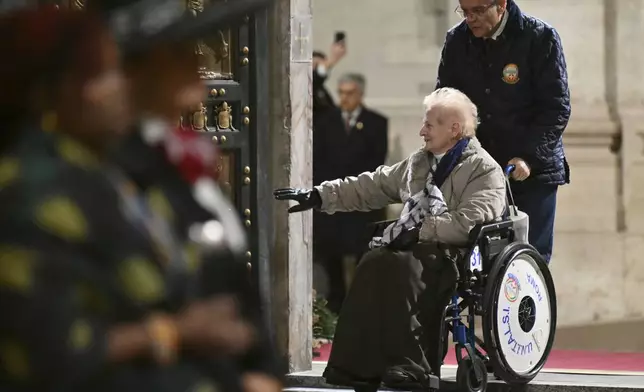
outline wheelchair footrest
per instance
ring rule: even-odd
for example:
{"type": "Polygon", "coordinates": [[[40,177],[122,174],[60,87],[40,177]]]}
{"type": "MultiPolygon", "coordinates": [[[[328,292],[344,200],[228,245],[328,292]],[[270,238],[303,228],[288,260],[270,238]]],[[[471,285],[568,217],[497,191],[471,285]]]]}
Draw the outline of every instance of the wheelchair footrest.
{"type": "Polygon", "coordinates": [[[438,390],[440,386],[440,380],[437,376],[433,375],[430,375],[429,378],[429,385],[430,389],[438,390]]]}
{"type": "Polygon", "coordinates": [[[411,392],[421,392],[438,391],[440,388],[440,378],[434,375],[429,375],[427,380],[428,386],[424,387],[419,386],[410,388],[411,392]]]}
{"type": "Polygon", "coordinates": [[[382,384],[387,387],[395,390],[418,391],[429,391],[437,389],[440,385],[440,380],[438,376],[432,373],[428,373],[416,366],[411,366],[403,365],[401,366],[395,366],[387,370],[382,377],[382,384]]]}

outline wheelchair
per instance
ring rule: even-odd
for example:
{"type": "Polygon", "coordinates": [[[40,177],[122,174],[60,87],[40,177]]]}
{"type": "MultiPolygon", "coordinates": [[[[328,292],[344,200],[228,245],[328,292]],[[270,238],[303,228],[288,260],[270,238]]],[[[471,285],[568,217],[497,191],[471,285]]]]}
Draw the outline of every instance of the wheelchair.
{"type": "MultiPolygon", "coordinates": [[[[459,277],[454,294],[444,312],[444,319],[439,350],[444,360],[447,352],[448,337],[451,332],[455,347],[457,363],[456,383],[459,391],[485,392],[488,382],[488,369],[498,378],[511,386],[517,386],[529,383],[544,366],[554,342],[556,325],[556,294],[553,280],[546,262],[536,249],[525,242],[518,241],[511,215],[516,209],[508,181],[508,216],[496,222],[476,226],[470,233],[470,240],[465,254],[458,262],[459,277]],[[475,335],[475,316],[482,317],[483,340],[475,335]]],[[[438,389],[440,382],[440,369],[430,384],[431,389],[438,389]]],[[[506,179],[515,168],[511,165],[505,169],[506,179]]]]}
{"type": "MultiPolygon", "coordinates": [[[[507,192],[506,215],[495,222],[477,225],[470,231],[468,243],[461,251],[456,261],[458,273],[453,292],[447,291],[448,299],[441,315],[437,315],[438,345],[436,353],[425,353],[442,363],[447,355],[449,334],[451,333],[455,347],[457,363],[456,382],[458,390],[464,392],[486,392],[489,372],[513,388],[530,382],[544,367],[554,343],[557,313],[555,287],[547,263],[534,247],[527,243],[527,228],[522,232],[515,219],[519,213],[514,202],[508,178],[515,166],[510,164],[505,170],[507,192]],[[482,319],[482,339],[475,335],[476,319],[479,315],[482,319]]],[[[439,390],[441,385],[441,370],[439,365],[418,387],[411,388],[414,392],[439,390]]],[[[376,392],[380,386],[360,382],[352,386],[356,392],[376,392]]]]}

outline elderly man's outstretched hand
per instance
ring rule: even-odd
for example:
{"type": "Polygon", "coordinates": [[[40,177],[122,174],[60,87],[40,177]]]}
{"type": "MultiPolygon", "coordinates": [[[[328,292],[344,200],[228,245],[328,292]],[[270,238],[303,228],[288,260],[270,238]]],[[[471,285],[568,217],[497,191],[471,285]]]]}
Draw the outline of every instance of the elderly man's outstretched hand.
{"type": "Polygon", "coordinates": [[[274,197],[278,200],[293,200],[298,202],[299,204],[288,209],[288,213],[300,212],[315,208],[320,208],[322,204],[321,198],[317,190],[313,189],[282,188],[281,188],[274,191],[274,197]]]}

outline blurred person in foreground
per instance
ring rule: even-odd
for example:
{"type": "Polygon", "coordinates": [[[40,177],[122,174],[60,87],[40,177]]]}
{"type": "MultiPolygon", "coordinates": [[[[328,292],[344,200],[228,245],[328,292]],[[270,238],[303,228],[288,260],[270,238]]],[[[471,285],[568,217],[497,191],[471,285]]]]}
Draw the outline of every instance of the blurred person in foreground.
{"type": "Polygon", "coordinates": [[[331,354],[324,376],[329,384],[352,386],[363,385],[378,386],[382,382],[390,388],[427,388],[430,373],[438,370],[441,364],[438,352],[441,326],[444,322],[443,312],[455,288],[457,277],[456,261],[468,239],[470,230],[477,224],[492,221],[501,216],[505,208],[505,181],[502,169],[482,147],[474,136],[477,123],[477,109],[465,95],[454,88],[438,89],[424,99],[425,111],[420,132],[425,144],[423,148],[404,160],[392,166],[381,166],[374,171],[326,182],[311,189],[277,189],[274,196],[279,200],[296,200],[299,204],[290,208],[288,212],[298,212],[314,208],[323,213],[331,214],[342,211],[366,211],[383,208],[392,203],[405,203],[399,218],[371,240],[371,250],[363,256],[339,317],[331,354]]]}
{"type": "MultiPolygon", "coordinates": [[[[257,339],[248,352],[238,358],[230,359],[241,374],[245,392],[281,391],[281,370],[271,344],[261,309],[261,302],[257,288],[251,284],[250,274],[246,266],[246,234],[234,207],[222,193],[215,181],[216,151],[210,138],[200,133],[178,127],[177,122],[186,111],[199,106],[208,92],[198,73],[198,57],[196,51],[196,39],[213,31],[210,23],[206,31],[192,30],[190,34],[184,34],[181,39],[157,41],[129,53],[124,62],[130,85],[131,101],[137,120],[133,132],[116,145],[111,154],[112,160],[134,181],[142,195],[152,201],[151,205],[166,216],[180,241],[187,244],[195,237],[213,237],[207,231],[220,227],[222,237],[217,239],[212,238],[193,256],[199,282],[192,289],[194,297],[206,297],[215,294],[233,294],[240,303],[244,317],[253,323],[257,339]]],[[[109,15],[115,4],[111,1],[93,1],[89,6],[109,15]]],[[[245,13],[239,13],[237,19],[228,18],[226,23],[241,22],[245,13]]],[[[121,3],[135,3],[127,0],[120,0],[121,3]]]]}
{"type": "MultiPolygon", "coordinates": [[[[314,169],[314,184],[318,185],[323,182],[374,171],[385,163],[388,147],[388,119],[378,112],[367,107],[364,103],[366,81],[363,75],[350,73],[342,75],[338,82],[339,107],[328,110],[318,120],[314,135],[313,165],[314,169]]],[[[323,265],[329,278],[330,291],[327,297],[330,309],[336,313],[340,311],[353,268],[367,247],[369,227],[371,223],[385,219],[384,210],[364,212],[346,212],[333,215],[314,213],[314,253],[317,262],[323,265]]]]}
{"type": "Polygon", "coordinates": [[[571,114],[571,106],[566,63],[560,37],[555,28],[536,18],[522,13],[514,0],[460,0],[457,10],[464,20],[447,33],[438,72],[437,88],[454,87],[466,93],[478,107],[481,113],[481,122],[476,136],[500,165],[514,164],[516,168],[512,174],[512,189],[516,206],[529,215],[529,241],[549,262],[552,254],[557,191],[559,186],[569,183],[570,171],[564,152],[562,136],[571,114]]]}
{"type": "Polygon", "coordinates": [[[0,17],[0,51],[12,61],[0,63],[0,126],[3,131],[0,146],[0,273],[0,386],[13,391],[81,391],[138,392],[142,391],[241,390],[240,380],[225,360],[213,366],[212,355],[217,352],[223,357],[243,354],[253,342],[254,328],[239,317],[235,301],[227,295],[197,301],[185,290],[198,279],[186,253],[178,251],[191,245],[175,238],[163,214],[158,213],[121,171],[106,160],[107,149],[129,129],[125,81],[120,65],[118,47],[102,22],[91,13],[72,12],[44,6],[20,11],[0,17]]]}

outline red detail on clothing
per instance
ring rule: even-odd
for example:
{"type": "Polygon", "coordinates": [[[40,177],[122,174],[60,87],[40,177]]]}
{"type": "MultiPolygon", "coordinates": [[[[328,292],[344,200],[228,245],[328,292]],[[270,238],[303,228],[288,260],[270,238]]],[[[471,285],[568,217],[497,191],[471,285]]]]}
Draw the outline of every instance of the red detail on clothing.
{"type": "Polygon", "coordinates": [[[206,138],[200,133],[184,129],[177,127],[173,132],[169,132],[166,136],[164,144],[164,150],[169,161],[177,167],[182,176],[188,183],[193,184],[199,179],[205,177],[209,177],[216,180],[219,175],[217,168],[218,149],[206,138]]]}

